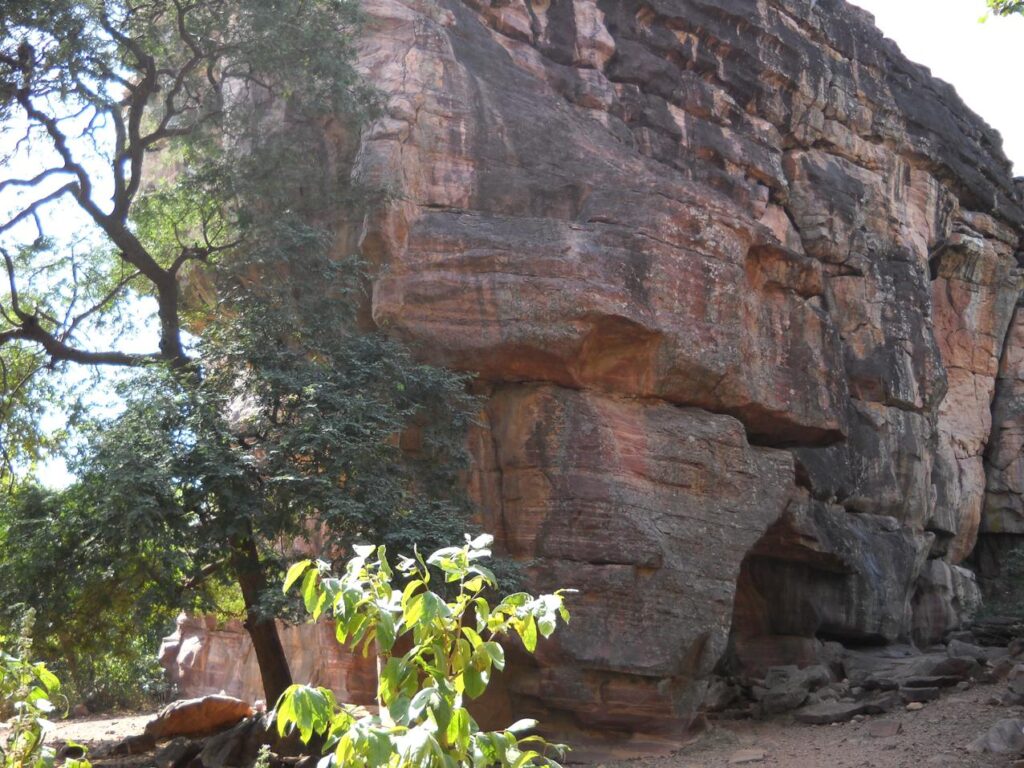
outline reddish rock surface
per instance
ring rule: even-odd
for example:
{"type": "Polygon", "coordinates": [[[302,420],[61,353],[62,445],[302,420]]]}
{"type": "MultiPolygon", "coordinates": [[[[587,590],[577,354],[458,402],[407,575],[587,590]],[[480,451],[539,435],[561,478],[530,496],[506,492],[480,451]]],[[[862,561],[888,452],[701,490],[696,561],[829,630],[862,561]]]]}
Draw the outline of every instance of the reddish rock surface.
{"type": "MultiPolygon", "coordinates": [[[[160,650],[160,660],[181,695],[196,698],[219,694],[235,697],[251,704],[265,697],[254,651],[249,637],[240,621],[219,622],[213,618],[190,617],[183,615],[178,618],[176,631],[164,640],[160,650]]],[[[371,701],[376,691],[375,660],[344,653],[336,641],[332,627],[326,624],[294,626],[278,623],[281,639],[289,659],[294,680],[332,688],[339,700],[360,702],[371,701]]]]}
{"type": "Polygon", "coordinates": [[[197,698],[176,701],[166,707],[145,724],[145,735],[157,741],[183,735],[202,735],[217,732],[233,725],[253,714],[253,709],[248,703],[230,696],[216,694],[197,698]]]}
{"type": "Polygon", "coordinates": [[[546,385],[503,386],[492,395],[476,446],[481,507],[492,515],[484,524],[501,532],[509,556],[528,563],[531,585],[538,590],[574,586],[582,592],[572,599],[572,622],[539,650],[535,666],[523,665],[507,684],[511,695],[532,712],[572,720],[595,729],[609,727],[662,730],[689,718],[703,695],[703,682],[725,649],[741,558],[785,508],[793,481],[792,457],[785,451],[750,446],[740,423],[733,418],[655,401],[640,401],[546,385]]]}
{"type": "MultiPolygon", "coordinates": [[[[476,373],[487,404],[470,442],[475,464],[468,480],[482,519],[508,554],[524,563],[530,587],[577,586],[573,624],[507,681],[505,710],[537,715],[555,730],[629,739],[680,734],[691,722],[710,670],[726,654],[753,667],[818,661],[831,642],[927,641],[958,625],[975,602],[969,576],[955,568],[999,536],[1024,534],[1024,320],[1013,312],[1022,288],[1018,261],[1024,209],[997,134],[964,106],[951,87],[905,59],[866,13],[839,0],[367,0],[361,55],[367,77],[385,94],[385,114],[360,137],[352,172],[358,183],[390,193],[342,233],[379,271],[373,282],[372,317],[429,360],[476,373]]],[[[328,654],[331,682],[349,674],[328,654]]]]}

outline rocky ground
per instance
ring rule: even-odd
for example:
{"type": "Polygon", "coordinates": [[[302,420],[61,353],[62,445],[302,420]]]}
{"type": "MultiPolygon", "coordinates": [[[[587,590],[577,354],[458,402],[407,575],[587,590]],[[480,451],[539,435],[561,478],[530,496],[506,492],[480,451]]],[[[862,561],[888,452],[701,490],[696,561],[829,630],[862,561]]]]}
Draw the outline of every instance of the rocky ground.
{"type": "MultiPolygon", "coordinates": [[[[608,768],[712,768],[743,764],[734,761],[746,758],[751,766],[783,766],[791,768],[976,768],[1014,765],[1014,758],[988,754],[970,754],[965,747],[1002,718],[1024,717],[1024,706],[997,706],[987,703],[1002,692],[1004,685],[977,685],[969,690],[952,693],[913,712],[903,709],[889,714],[842,724],[819,726],[802,725],[787,715],[763,721],[721,721],[708,723],[707,729],[684,749],[669,756],[603,764],[608,768]]],[[[150,715],[123,714],[65,721],[58,724],[54,738],[96,746],[115,742],[141,732],[150,715]]]]}
{"type": "MultiPolygon", "coordinates": [[[[581,743],[568,762],[594,763],[601,768],[712,768],[735,765],[782,766],[789,768],[900,768],[1024,766],[1024,644],[1017,621],[994,620],[951,635],[947,643],[921,650],[901,645],[842,650],[828,665],[769,667],[761,677],[747,673],[716,677],[709,688],[693,740],[682,749],[660,757],[623,761],[623,753],[581,743]]],[[[252,765],[262,744],[271,745],[277,765],[296,765],[299,745],[277,741],[270,717],[238,699],[221,694],[174,702],[154,717],[138,715],[72,720],[58,725],[53,741],[86,744],[97,766],[155,765],[159,768],[222,768],[252,765]]],[[[631,753],[652,754],[654,743],[631,753]]]]}
{"type": "Polygon", "coordinates": [[[759,721],[730,721],[709,723],[708,729],[685,749],[669,756],[607,764],[607,768],[712,768],[743,764],[792,768],[973,768],[1014,765],[1014,758],[989,754],[970,754],[966,746],[1003,718],[1024,717],[1024,707],[993,706],[986,703],[1003,691],[1000,685],[979,685],[966,691],[952,693],[928,704],[918,711],[897,710],[889,714],[841,724],[814,726],[797,723],[791,716],[759,721]]]}

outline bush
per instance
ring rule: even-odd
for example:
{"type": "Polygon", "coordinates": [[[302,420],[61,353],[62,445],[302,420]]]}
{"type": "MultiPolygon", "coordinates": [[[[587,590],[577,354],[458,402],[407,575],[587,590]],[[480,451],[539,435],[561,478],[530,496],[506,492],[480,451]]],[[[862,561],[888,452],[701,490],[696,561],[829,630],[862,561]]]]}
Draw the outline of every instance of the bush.
{"type": "Polygon", "coordinates": [[[490,556],[491,536],[482,535],[459,547],[442,548],[428,557],[402,558],[397,567],[405,587],[395,588],[396,576],[388,562],[384,547],[357,547],[341,578],[331,577],[327,563],[305,560],[290,567],[285,583],[285,593],[298,584],[305,607],[315,620],[326,614],[334,619],[338,641],[366,655],[373,646],[378,656],[378,714],[366,714],[355,707],[339,705],[329,689],[293,684],[277,703],[277,727],[282,736],[296,730],[305,744],[316,736],[324,738],[325,766],[422,768],[559,766],[551,754],[563,755],[565,748],[528,733],[536,727],[536,720],[522,720],[501,731],[483,732],[464,705],[465,697],[476,698],[485,692],[493,671],[505,668],[505,653],[497,639],[516,633],[529,653],[534,652],[539,636],[548,637],[555,631],[558,619],[570,619],[562,598],[566,590],[536,597],[523,593],[510,594],[492,607],[484,594],[497,587],[495,576],[479,562],[490,556]],[[450,600],[430,589],[431,570],[442,572],[450,600]],[[395,649],[412,645],[403,653],[395,649]]]}
{"type": "Polygon", "coordinates": [[[28,643],[21,657],[44,661],[63,682],[62,692],[72,704],[85,703],[94,711],[119,708],[140,709],[163,703],[165,690],[164,676],[153,657],[160,640],[173,626],[179,592],[173,584],[179,575],[163,566],[159,551],[137,547],[134,540],[124,536],[119,523],[117,549],[108,548],[96,531],[105,523],[84,503],[80,486],[53,492],[26,482],[0,495],[0,634],[22,635],[28,643]]]}
{"type": "MultiPolygon", "coordinates": [[[[60,695],[60,681],[42,662],[31,663],[22,656],[26,646],[21,637],[15,644],[14,654],[5,650],[5,638],[0,636],[0,713],[5,717],[13,715],[7,724],[10,729],[0,743],[0,768],[48,768],[55,763],[54,749],[45,744],[46,735],[52,725],[47,718],[57,709],[53,700],[60,695]]],[[[69,758],[64,763],[65,768],[89,768],[90,764],[86,759],[69,758]]]]}

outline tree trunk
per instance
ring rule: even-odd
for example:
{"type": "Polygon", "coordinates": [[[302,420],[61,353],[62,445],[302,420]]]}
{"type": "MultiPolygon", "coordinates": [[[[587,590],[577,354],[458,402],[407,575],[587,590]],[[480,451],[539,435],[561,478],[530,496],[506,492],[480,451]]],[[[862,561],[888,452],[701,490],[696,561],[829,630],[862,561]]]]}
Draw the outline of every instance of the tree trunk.
{"type": "Polygon", "coordinates": [[[251,536],[240,537],[233,542],[232,567],[241,589],[246,610],[245,627],[252,641],[259,668],[268,708],[274,707],[281,695],[293,683],[288,662],[274,619],[260,614],[259,599],[268,586],[261,567],[255,542],[251,536]]]}

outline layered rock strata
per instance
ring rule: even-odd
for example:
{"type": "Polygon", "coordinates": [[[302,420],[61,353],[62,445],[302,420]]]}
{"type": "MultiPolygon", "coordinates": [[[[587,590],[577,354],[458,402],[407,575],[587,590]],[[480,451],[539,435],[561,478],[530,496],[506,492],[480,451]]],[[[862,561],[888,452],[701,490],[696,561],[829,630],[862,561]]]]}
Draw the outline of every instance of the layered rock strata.
{"type": "MultiPolygon", "coordinates": [[[[265,699],[257,663],[251,641],[241,622],[236,620],[220,622],[211,617],[192,617],[181,615],[172,634],[164,639],[159,652],[159,660],[180,695],[191,698],[222,694],[239,698],[250,703],[265,699]]],[[[333,628],[323,625],[289,625],[278,623],[280,636],[296,680],[332,689],[340,701],[372,701],[376,691],[376,660],[345,653],[335,640],[333,628]]]]}
{"type": "Polygon", "coordinates": [[[978,602],[972,575],[962,567],[981,532],[1024,534],[1024,319],[1014,311],[1022,289],[1018,259],[1024,209],[997,134],[965,107],[951,87],[904,58],[865,12],[836,0],[368,0],[361,57],[366,76],[385,94],[385,113],[361,138],[351,173],[360,185],[388,190],[387,200],[342,233],[379,271],[373,283],[372,318],[429,360],[476,374],[487,405],[469,440],[475,464],[468,481],[482,518],[508,555],[523,562],[531,588],[577,587],[572,625],[507,680],[506,708],[536,715],[556,729],[627,739],[638,733],[681,734],[695,715],[709,671],[727,654],[752,667],[817,661],[827,643],[934,642],[978,602]]]}
{"type": "Polygon", "coordinates": [[[1021,505],[1013,417],[997,416],[1000,474],[985,476],[996,381],[1013,379],[1003,352],[1022,281],[1016,258],[1024,213],[997,135],[962,104],[951,88],[908,61],[874,28],[870,16],[842,2],[691,0],[580,0],[424,3],[374,0],[363,51],[366,71],[388,96],[387,116],[364,137],[354,171],[361,182],[401,192],[367,218],[359,234],[362,253],[385,268],[374,284],[373,317],[435,361],[477,373],[490,394],[481,428],[472,438],[476,469],[471,482],[483,518],[512,556],[529,563],[534,586],[578,586],[577,623],[510,684],[510,694],[550,717],[588,727],[679,730],[692,717],[705,674],[720,658],[731,628],[733,653],[753,664],[805,657],[826,641],[865,643],[940,639],[976,601],[974,580],[959,565],[973,551],[978,531],[1021,505]]]}

